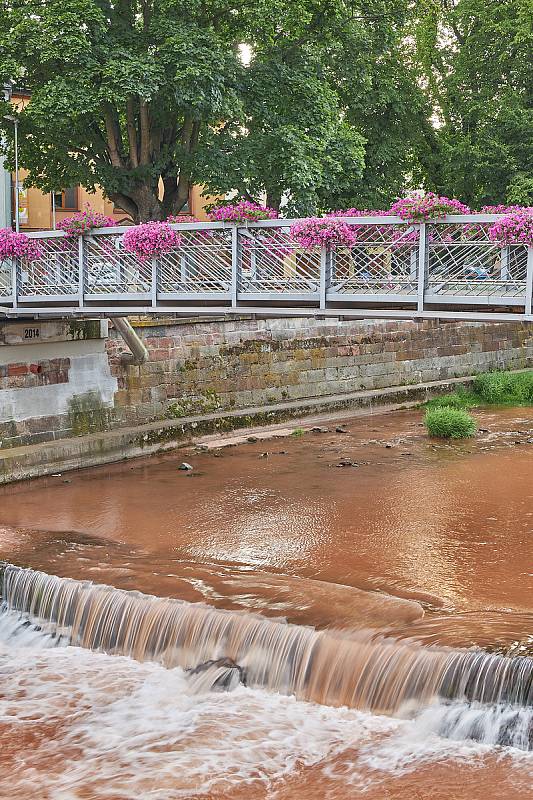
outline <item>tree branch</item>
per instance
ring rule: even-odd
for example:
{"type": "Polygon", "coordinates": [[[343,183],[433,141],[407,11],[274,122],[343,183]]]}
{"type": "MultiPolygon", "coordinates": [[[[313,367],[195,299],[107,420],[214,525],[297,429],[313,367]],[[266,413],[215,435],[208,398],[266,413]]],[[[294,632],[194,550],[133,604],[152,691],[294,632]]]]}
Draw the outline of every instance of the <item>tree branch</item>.
{"type": "Polygon", "coordinates": [[[132,168],[136,168],[139,164],[138,144],[137,137],[137,131],[135,121],[135,114],[134,99],[131,95],[127,100],[126,108],[127,118],[127,130],[129,146],[129,156],[132,168]]]}
{"type": "Polygon", "coordinates": [[[109,194],[109,199],[112,200],[116,207],[119,207],[131,216],[135,220],[138,213],[138,209],[135,202],[124,194],[117,191],[109,194]]]}
{"type": "Polygon", "coordinates": [[[149,106],[146,100],[141,99],[139,104],[140,110],[140,132],[141,136],[140,153],[140,165],[148,165],[150,162],[150,153],[151,149],[150,136],[150,125],[149,106]]]}
{"type": "Polygon", "coordinates": [[[107,136],[107,149],[113,166],[119,168],[124,168],[124,162],[121,155],[121,141],[119,124],[115,115],[115,111],[110,104],[104,102],[103,109],[103,114],[107,136]]]}

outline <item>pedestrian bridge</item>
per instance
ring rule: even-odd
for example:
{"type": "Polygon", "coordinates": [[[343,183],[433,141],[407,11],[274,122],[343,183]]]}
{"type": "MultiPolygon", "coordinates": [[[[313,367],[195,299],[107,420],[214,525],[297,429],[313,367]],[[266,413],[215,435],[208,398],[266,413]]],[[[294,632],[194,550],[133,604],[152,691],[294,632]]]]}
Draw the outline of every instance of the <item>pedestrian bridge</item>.
{"type": "Polygon", "coordinates": [[[40,243],[40,258],[31,262],[13,259],[0,264],[0,312],[5,316],[106,317],[143,314],[214,315],[257,314],[263,316],[300,315],[421,319],[435,317],[452,319],[533,321],[532,298],[533,276],[533,247],[522,245],[501,246],[489,240],[488,229],[498,215],[474,214],[447,217],[430,223],[412,224],[393,216],[346,218],[347,223],[356,228],[357,240],[355,246],[304,250],[290,238],[291,220],[271,220],[239,226],[221,223],[190,223],[171,226],[181,231],[181,245],[171,252],[144,262],[123,250],[121,238],[127,227],[101,228],[76,240],[68,239],[59,230],[28,234],[40,243]]]}

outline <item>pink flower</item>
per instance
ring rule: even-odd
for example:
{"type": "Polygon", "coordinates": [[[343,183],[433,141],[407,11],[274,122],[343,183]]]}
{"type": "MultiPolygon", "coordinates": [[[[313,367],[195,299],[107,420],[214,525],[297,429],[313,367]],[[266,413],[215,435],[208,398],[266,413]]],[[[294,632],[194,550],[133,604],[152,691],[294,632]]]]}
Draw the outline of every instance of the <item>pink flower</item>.
{"type": "Polygon", "coordinates": [[[74,238],[87,233],[96,228],[102,228],[114,226],[116,224],[113,218],[95,211],[88,205],[84,210],[62,220],[58,223],[57,228],[63,231],[66,238],[74,238]]]}
{"type": "Polygon", "coordinates": [[[216,222],[231,222],[240,223],[248,221],[256,222],[262,220],[278,218],[278,212],[271,208],[261,206],[255,203],[248,201],[241,201],[235,204],[231,204],[215,208],[209,213],[209,220],[216,222]]]}
{"type": "Polygon", "coordinates": [[[533,245],[533,208],[519,208],[494,222],[488,230],[490,240],[503,245],[514,244],[520,244],[533,245]]]}
{"type": "Polygon", "coordinates": [[[515,211],[521,211],[523,207],[515,205],[510,205],[501,204],[490,206],[492,205],[483,206],[480,213],[495,214],[507,214],[511,213],[515,211]]]}
{"type": "Polygon", "coordinates": [[[298,221],[291,226],[291,238],[305,249],[312,249],[316,247],[341,245],[350,248],[354,246],[357,240],[357,233],[354,227],[332,216],[320,218],[315,217],[298,221]]]}
{"type": "Polygon", "coordinates": [[[149,222],[127,229],[122,238],[122,243],[125,251],[136,255],[140,261],[145,261],[178,248],[181,244],[182,238],[179,232],[171,228],[168,222],[149,222]]]}
{"type": "Polygon", "coordinates": [[[191,215],[183,215],[169,215],[165,221],[170,224],[191,223],[197,223],[201,221],[196,217],[191,215]]]}
{"type": "MultiPolygon", "coordinates": [[[[391,226],[383,226],[373,225],[355,225],[350,226],[357,239],[357,243],[370,242],[381,242],[389,237],[393,232],[391,226]]],[[[350,208],[345,210],[339,210],[329,213],[327,217],[376,217],[388,215],[391,212],[384,210],[374,210],[350,208]]]]}
{"type": "Polygon", "coordinates": [[[0,229],[0,262],[12,258],[19,258],[28,261],[33,261],[41,258],[41,250],[38,242],[29,238],[25,233],[17,233],[8,228],[0,229]]]}
{"type": "Polygon", "coordinates": [[[423,222],[442,218],[448,214],[470,214],[470,208],[457,200],[437,195],[431,192],[421,196],[415,194],[399,199],[391,205],[390,213],[398,216],[402,219],[411,222],[423,222]]]}

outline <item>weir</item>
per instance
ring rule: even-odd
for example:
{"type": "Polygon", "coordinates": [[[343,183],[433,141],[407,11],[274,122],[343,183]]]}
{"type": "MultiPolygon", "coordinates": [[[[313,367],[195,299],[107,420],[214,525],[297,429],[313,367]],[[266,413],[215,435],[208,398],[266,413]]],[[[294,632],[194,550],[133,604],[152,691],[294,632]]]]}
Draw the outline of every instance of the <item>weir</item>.
{"type": "Polygon", "coordinates": [[[463,651],[396,640],[375,632],[363,631],[349,634],[289,624],[246,613],[230,612],[169,598],[162,598],[50,575],[40,571],[4,564],[2,568],[2,613],[17,614],[17,626],[38,625],[43,632],[55,638],[58,644],[68,644],[106,653],[127,656],[140,661],[155,661],[169,668],[178,666],[193,673],[198,689],[230,687],[241,681],[253,688],[262,688],[333,706],[344,706],[393,715],[414,714],[439,701],[452,705],[438,720],[443,733],[465,729],[465,718],[471,721],[469,738],[480,738],[484,723],[497,730],[496,741],[533,749],[533,658],[526,657],[509,658],[480,651],[463,651]],[[454,703],[466,704],[462,713],[454,703]]]}

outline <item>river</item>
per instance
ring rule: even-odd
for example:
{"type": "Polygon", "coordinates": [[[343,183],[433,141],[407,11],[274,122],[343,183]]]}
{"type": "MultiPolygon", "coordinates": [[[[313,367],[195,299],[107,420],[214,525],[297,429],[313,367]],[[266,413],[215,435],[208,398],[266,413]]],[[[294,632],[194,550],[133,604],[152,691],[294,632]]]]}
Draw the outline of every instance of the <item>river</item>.
{"type": "Polygon", "coordinates": [[[478,412],[481,432],[475,440],[448,444],[426,438],[419,410],[305,422],[305,432],[219,448],[216,442],[171,454],[40,479],[0,489],[0,558],[31,570],[11,570],[11,607],[0,616],[0,733],[0,796],[14,800],[247,799],[485,800],[533,798],[533,686],[528,656],[533,654],[533,409],[478,412]],[[191,667],[229,654],[242,671],[213,665],[196,675],[191,667]],[[59,592],[67,610],[60,620],[47,599],[59,592]],[[47,575],[103,584],[123,591],[98,590],[47,575]],[[214,691],[223,672],[231,691],[214,691]],[[127,620],[127,634],[118,632],[118,615],[127,620]],[[520,700],[507,692],[521,684],[520,700]],[[194,470],[177,469],[186,460],[194,470]],[[507,664],[518,665],[509,678],[507,664]]]}

